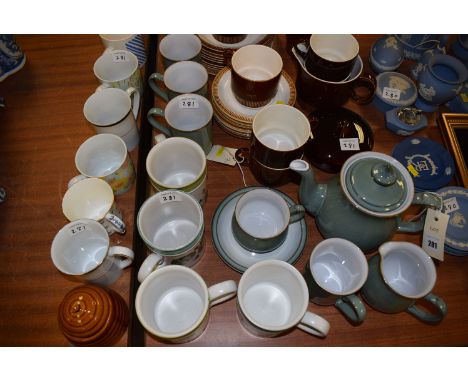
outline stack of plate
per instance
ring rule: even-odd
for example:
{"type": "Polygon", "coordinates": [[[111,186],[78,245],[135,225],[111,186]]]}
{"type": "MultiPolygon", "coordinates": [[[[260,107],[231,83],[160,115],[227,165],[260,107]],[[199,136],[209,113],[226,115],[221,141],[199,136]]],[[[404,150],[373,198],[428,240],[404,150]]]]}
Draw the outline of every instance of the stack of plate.
{"type": "Polygon", "coordinates": [[[435,191],[448,184],[455,173],[455,167],[453,159],[447,150],[439,143],[423,137],[412,137],[404,140],[393,148],[392,156],[405,166],[411,174],[415,187],[417,191],[435,191]]]}
{"type": "Polygon", "coordinates": [[[223,43],[215,39],[212,34],[199,34],[198,36],[202,42],[201,55],[202,64],[204,65],[210,75],[215,75],[223,68],[230,63],[230,59],[235,50],[247,45],[257,44],[269,46],[272,46],[275,35],[261,35],[249,34],[240,42],[232,44],[223,43]]]}
{"type": "Polygon", "coordinates": [[[444,201],[445,213],[449,215],[449,222],[447,227],[445,243],[445,252],[452,255],[459,256],[468,256],[468,189],[460,187],[445,187],[437,191],[444,201]]]}
{"type": "MultiPolygon", "coordinates": [[[[225,67],[217,74],[212,83],[211,96],[211,100],[213,108],[214,116],[219,126],[228,133],[236,137],[244,139],[250,139],[252,132],[252,123],[256,113],[262,108],[250,108],[239,103],[236,99],[231,88],[231,68],[225,67]]],[[[296,99],[296,89],[293,81],[287,73],[283,71],[278,87],[276,95],[270,101],[268,105],[278,103],[286,104],[293,106],[296,99]]]]}

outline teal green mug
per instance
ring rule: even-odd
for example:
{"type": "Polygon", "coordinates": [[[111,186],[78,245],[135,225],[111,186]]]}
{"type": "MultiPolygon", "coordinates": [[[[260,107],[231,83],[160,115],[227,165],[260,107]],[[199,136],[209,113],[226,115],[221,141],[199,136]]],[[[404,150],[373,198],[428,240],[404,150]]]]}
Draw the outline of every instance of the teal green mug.
{"type": "Polygon", "coordinates": [[[422,321],[433,324],[440,322],[445,316],[447,312],[447,306],[443,299],[431,293],[436,281],[436,270],[432,259],[426,254],[422,248],[412,243],[404,242],[387,242],[379,247],[379,254],[369,259],[369,274],[367,280],[361,290],[361,295],[370,306],[379,311],[386,313],[397,313],[406,311],[422,321]],[[419,299],[424,299],[434,307],[434,314],[416,306],[419,299]]]}
{"type": "Polygon", "coordinates": [[[213,109],[211,104],[206,97],[196,94],[181,94],[168,102],[164,110],[160,108],[153,108],[148,111],[147,118],[151,125],[167,136],[172,137],[186,137],[198,143],[207,155],[212,147],[212,125],[213,109]],[[159,117],[164,118],[167,124],[160,123],[156,118],[159,117]]]}
{"type": "Polygon", "coordinates": [[[368,274],[368,266],[366,258],[361,250],[354,244],[347,240],[339,238],[332,238],[320,242],[313,250],[309,260],[306,264],[305,271],[303,275],[309,290],[309,299],[314,303],[320,305],[334,305],[352,324],[357,325],[362,323],[366,317],[366,310],[363,302],[356,294],[366,281],[368,274]]]}
{"type": "Polygon", "coordinates": [[[303,206],[299,205],[288,206],[287,202],[275,191],[267,188],[258,188],[249,191],[240,197],[236,204],[232,219],[232,227],[233,235],[236,240],[241,246],[250,251],[257,253],[263,253],[272,251],[280,246],[286,238],[289,225],[299,220],[304,218],[305,210],[303,206]]]}
{"type": "Polygon", "coordinates": [[[170,66],[163,74],[159,73],[155,73],[151,74],[148,81],[151,88],[157,95],[167,102],[172,99],[181,94],[188,93],[192,93],[201,95],[207,98],[207,93],[208,73],[204,66],[196,62],[190,61],[180,61],[170,66]],[[166,89],[165,91],[156,83],[158,82],[163,83],[166,89]]]}

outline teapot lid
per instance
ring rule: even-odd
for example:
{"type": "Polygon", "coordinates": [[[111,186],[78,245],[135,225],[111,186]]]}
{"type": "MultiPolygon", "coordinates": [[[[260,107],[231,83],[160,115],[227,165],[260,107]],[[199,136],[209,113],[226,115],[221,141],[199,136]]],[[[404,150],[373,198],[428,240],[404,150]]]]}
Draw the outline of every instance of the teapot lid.
{"type": "Polygon", "coordinates": [[[407,170],[395,159],[385,154],[374,152],[363,152],[354,155],[347,160],[344,164],[341,171],[340,178],[343,191],[348,199],[355,207],[364,212],[371,215],[385,217],[398,215],[408,208],[412,202],[414,193],[414,187],[413,182],[407,170]]]}

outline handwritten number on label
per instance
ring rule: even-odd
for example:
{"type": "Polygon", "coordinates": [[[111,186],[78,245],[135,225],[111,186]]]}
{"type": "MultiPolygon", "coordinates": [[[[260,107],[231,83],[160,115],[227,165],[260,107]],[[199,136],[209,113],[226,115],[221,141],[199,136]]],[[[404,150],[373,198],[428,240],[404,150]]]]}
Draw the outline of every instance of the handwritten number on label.
{"type": "Polygon", "coordinates": [[[444,209],[446,213],[450,213],[458,210],[459,208],[459,206],[456,197],[453,197],[446,200],[444,200],[444,209]]]}
{"type": "Polygon", "coordinates": [[[198,102],[195,98],[185,97],[187,98],[182,98],[179,102],[179,108],[182,109],[197,109],[199,106],[198,102]]]}
{"type": "Polygon", "coordinates": [[[382,94],[382,97],[386,99],[393,100],[395,101],[400,100],[400,93],[401,93],[400,89],[391,88],[387,87],[384,87],[382,94]]]}

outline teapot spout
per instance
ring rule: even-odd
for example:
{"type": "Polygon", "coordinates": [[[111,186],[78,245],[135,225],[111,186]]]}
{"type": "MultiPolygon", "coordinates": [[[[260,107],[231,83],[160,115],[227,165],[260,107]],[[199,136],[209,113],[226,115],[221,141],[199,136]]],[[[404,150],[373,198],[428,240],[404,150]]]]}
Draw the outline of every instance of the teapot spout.
{"type": "Polygon", "coordinates": [[[308,163],[303,160],[298,159],[291,162],[289,168],[297,173],[301,176],[301,181],[299,189],[299,201],[312,216],[317,216],[323,203],[325,200],[327,192],[327,186],[324,184],[318,184],[316,183],[314,174],[308,163]]]}

